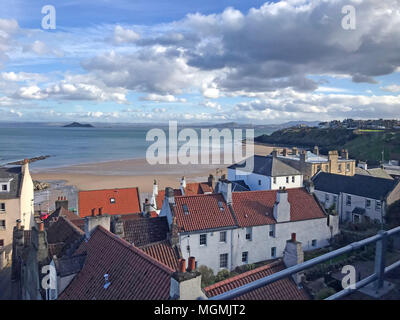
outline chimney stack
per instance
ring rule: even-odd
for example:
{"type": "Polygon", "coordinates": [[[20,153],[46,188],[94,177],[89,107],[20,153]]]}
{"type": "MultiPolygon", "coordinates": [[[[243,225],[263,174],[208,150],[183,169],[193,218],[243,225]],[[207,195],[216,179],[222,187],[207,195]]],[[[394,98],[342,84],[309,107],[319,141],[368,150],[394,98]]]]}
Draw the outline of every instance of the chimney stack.
{"type": "Polygon", "coordinates": [[[107,230],[110,231],[110,227],[111,221],[110,215],[106,214],[102,215],[86,217],[84,218],[85,222],[85,234],[86,240],[89,240],[90,236],[92,232],[97,226],[101,226],[107,230]]]}
{"type": "Polygon", "coordinates": [[[274,205],[273,210],[273,214],[275,219],[278,223],[281,222],[285,222],[290,221],[290,204],[288,201],[288,194],[285,188],[281,188],[276,192],[277,199],[274,205]]]}
{"type": "Polygon", "coordinates": [[[158,194],[158,185],[156,180],[154,180],[153,187],[153,196],[157,196],[158,194]]]}
{"type": "Polygon", "coordinates": [[[112,233],[113,233],[121,238],[124,238],[124,227],[123,222],[120,215],[116,215],[112,217],[112,221],[111,228],[112,233]]]}
{"type": "Polygon", "coordinates": [[[302,150],[300,154],[300,162],[305,163],[307,160],[307,152],[306,150],[302,150]]]}
{"type": "Polygon", "coordinates": [[[146,217],[150,217],[150,209],[151,205],[148,199],[146,198],[144,203],[143,206],[143,215],[146,217]]]}
{"type": "Polygon", "coordinates": [[[278,155],[278,151],[275,149],[274,149],[271,154],[272,154],[272,155],[275,159],[278,155]]]}
{"type": "Polygon", "coordinates": [[[232,184],[230,181],[226,180],[221,180],[219,186],[220,191],[222,194],[227,204],[231,204],[232,202],[232,184]]]}
{"type": "MultiPolygon", "coordinates": [[[[286,245],[283,256],[283,261],[286,267],[288,268],[298,264],[300,264],[304,262],[304,253],[302,248],[302,244],[296,240],[296,233],[292,233],[291,235],[291,239],[286,241],[286,245]]],[[[297,273],[292,275],[293,279],[298,285],[301,283],[302,273],[297,273]]]]}
{"type": "Polygon", "coordinates": [[[318,146],[314,146],[314,150],[313,153],[318,156],[319,156],[319,147],[318,146]]]}
{"type": "Polygon", "coordinates": [[[298,154],[298,148],[297,147],[293,147],[292,150],[292,155],[293,155],[297,156],[298,154]]]}
{"type": "Polygon", "coordinates": [[[95,215],[95,208],[92,208],[91,212],[91,216],[94,217],[95,215]]]}
{"type": "Polygon", "coordinates": [[[348,160],[349,156],[348,151],[347,149],[343,149],[341,152],[341,157],[344,159],[348,160]]]}
{"type": "Polygon", "coordinates": [[[283,148],[283,156],[286,157],[288,153],[287,148],[283,148]]]}
{"type": "Polygon", "coordinates": [[[102,207],[98,208],[98,215],[101,216],[102,214],[102,208],[100,208],[102,207]]]}
{"type": "Polygon", "coordinates": [[[208,184],[214,191],[215,185],[215,179],[213,175],[211,173],[208,178],[208,184]]]}
{"type": "Polygon", "coordinates": [[[165,190],[165,197],[168,201],[169,204],[171,204],[175,205],[174,193],[174,189],[170,187],[167,187],[165,190]]]}
{"type": "Polygon", "coordinates": [[[185,195],[186,184],[186,180],[184,176],[182,176],[180,184],[180,188],[183,196],[184,195],[185,195]]]}
{"type": "Polygon", "coordinates": [[[180,259],[178,263],[178,270],[172,274],[171,278],[170,293],[170,299],[177,300],[197,300],[200,298],[206,299],[207,298],[201,288],[201,273],[194,270],[195,261],[195,257],[189,257],[189,267],[187,273],[185,267],[185,259],[180,259]]]}

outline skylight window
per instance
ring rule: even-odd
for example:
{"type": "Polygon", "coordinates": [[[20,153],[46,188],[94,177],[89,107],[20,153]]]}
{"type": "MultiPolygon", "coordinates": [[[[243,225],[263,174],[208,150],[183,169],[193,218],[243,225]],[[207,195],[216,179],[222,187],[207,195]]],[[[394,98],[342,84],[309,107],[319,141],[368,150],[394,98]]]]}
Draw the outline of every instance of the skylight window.
{"type": "Polygon", "coordinates": [[[189,212],[187,204],[183,204],[182,207],[185,215],[189,214],[189,212]]]}
{"type": "Polygon", "coordinates": [[[224,211],[223,203],[220,201],[218,201],[218,205],[221,211],[224,211]]]}

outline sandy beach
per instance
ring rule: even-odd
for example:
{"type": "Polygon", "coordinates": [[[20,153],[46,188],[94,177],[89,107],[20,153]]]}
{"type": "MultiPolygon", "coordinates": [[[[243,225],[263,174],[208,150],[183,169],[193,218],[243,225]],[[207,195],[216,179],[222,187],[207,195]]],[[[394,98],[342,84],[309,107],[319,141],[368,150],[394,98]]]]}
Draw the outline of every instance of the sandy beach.
{"type": "MultiPolygon", "coordinates": [[[[181,176],[185,176],[188,182],[195,182],[206,181],[210,173],[216,175],[216,170],[220,169],[226,172],[226,168],[229,164],[213,165],[185,165],[179,164],[173,165],[167,164],[165,165],[161,164],[151,165],[147,163],[146,159],[134,159],[130,160],[126,160],[77,165],[57,168],[36,170],[31,170],[33,179],[42,181],[61,180],[65,181],[67,185],[75,186],[79,190],[84,190],[125,187],[139,187],[140,191],[146,193],[151,192],[154,179],[157,179],[160,188],[162,189],[169,186],[174,187],[178,187],[181,176]]],[[[255,154],[265,155],[270,153],[273,148],[268,146],[255,145],[254,150],[255,154]]],[[[217,175],[222,175],[219,171],[217,175]]]]}

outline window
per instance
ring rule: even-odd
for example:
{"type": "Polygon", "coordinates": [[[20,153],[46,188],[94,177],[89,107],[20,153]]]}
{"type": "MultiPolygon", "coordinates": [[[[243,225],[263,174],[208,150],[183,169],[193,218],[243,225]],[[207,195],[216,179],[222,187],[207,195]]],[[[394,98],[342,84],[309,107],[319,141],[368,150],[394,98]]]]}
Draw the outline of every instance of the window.
{"type": "Polygon", "coordinates": [[[220,268],[227,268],[228,266],[228,254],[226,253],[224,254],[220,254],[220,268]]]}
{"type": "Polygon", "coordinates": [[[346,204],[347,206],[351,206],[351,196],[347,195],[346,198],[346,204]]]}
{"type": "Polygon", "coordinates": [[[377,211],[381,210],[381,201],[376,200],[375,203],[375,210],[377,211]]]}
{"type": "Polygon", "coordinates": [[[346,171],[349,172],[350,170],[350,164],[348,164],[350,163],[346,164],[346,171]]]}
{"type": "Polygon", "coordinates": [[[116,202],[115,198],[110,198],[110,203],[112,203],[112,204],[116,202]]]}
{"type": "Polygon", "coordinates": [[[4,220],[0,220],[0,229],[5,229],[6,227],[6,221],[4,220]]]}
{"type": "Polygon", "coordinates": [[[328,202],[329,200],[329,195],[327,192],[325,195],[325,201],[328,202]]]}
{"type": "Polygon", "coordinates": [[[7,184],[2,184],[1,190],[3,191],[7,191],[8,189],[8,188],[7,184]]]}
{"type": "Polygon", "coordinates": [[[334,203],[338,202],[337,201],[337,196],[335,195],[334,194],[333,199],[334,203]]]}
{"type": "Polygon", "coordinates": [[[252,228],[250,227],[251,228],[246,228],[246,240],[252,240],[252,228]]]}
{"type": "Polygon", "coordinates": [[[276,184],[276,180],[277,181],[275,176],[273,179],[273,183],[276,184]]]}
{"type": "Polygon", "coordinates": [[[247,263],[248,261],[248,252],[246,251],[247,252],[242,252],[242,261],[243,263],[247,263]]]}
{"type": "Polygon", "coordinates": [[[317,241],[318,240],[314,239],[312,241],[312,247],[316,247],[317,245],[317,241]]]}
{"type": "Polygon", "coordinates": [[[367,199],[366,198],[366,203],[365,204],[366,208],[370,208],[371,206],[371,200],[367,199]]]}
{"type": "Polygon", "coordinates": [[[0,203],[0,211],[5,211],[6,205],[5,207],[5,203],[0,203]]]}
{"type": "Polygon", "coordinates": [[[261,185],[261,180],[258,180],[258,185],[261,185]]]}
{"type": "Polygon", "coordinates": [[[200,246],[206,246],[207,244],[207,234],[201,234],[200,237],[200,246]]]}
{"type": "Polygon", "coordinates": [[[341,172],[342,170],[342,166],[340,163],[338,166],[338,172],[341,172]]]}
{"type": "Polygon", "coordinates": [[[289,183],[289,177],[286,177],[286,183],[289,183]]]}
{"type": "Polygon", "coordinates": [[[0,239],[0,248],[4,247],[4,239],[0,239]]]}
{"type": "Polygon", "coordinates": [[[222,231],[224,232],[220,232],[220,242],[226,242],[226,234],[227,236],[226,231],[222,231]]]}
{"type": "Polygon", "coordinates": [[[275,237],[275,225],[273,224],[269,226],[269,236],[271,237],[275,237]]]}
{"type": "Polygon", "coordinates": [[[224,207],[222,202],[220,201],[218,201],[218,204],[220,211],[224,211],[224,207]]]}
{"type": "Polygon", "coordinates": [[[276,257],[276,247],[272,247],[271,250],[271,256],[272,258],[276,257]]]}
{"type": "Polygon", "coordinates": [[[295,176],[292,176],[292,183],[295,183],[295,176]]]}

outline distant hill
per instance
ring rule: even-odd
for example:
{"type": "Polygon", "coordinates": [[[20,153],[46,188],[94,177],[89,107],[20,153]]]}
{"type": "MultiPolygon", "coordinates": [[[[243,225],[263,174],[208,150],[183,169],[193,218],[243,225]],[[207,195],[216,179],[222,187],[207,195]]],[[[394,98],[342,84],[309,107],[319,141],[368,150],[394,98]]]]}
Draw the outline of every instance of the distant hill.
{"type": "Polygon", "coordinates": [[[369,164],[374,165],[378,164],[382,157],[382,150],[384,150],[384,160],[400,160],[400,131],[364,132],[345,129],[322,129],[314,127],[290,127],[273,132],[271,135],[262,135],[255,138],[255,142],[285,146],[311,147],[318,145],[322,154],[326,154],[330,150],[335,150],[348,149],[351,157],[358,160],[368,161],[369,164]]]}
{"type": "Polygon", "coordinates": [[[65,127],[74,127],[89,128],[93,128],[94,126],[90,124],[82,124],[77,122],[73,122],[73,123],[66,125],[62,126],[65,127]]]}

